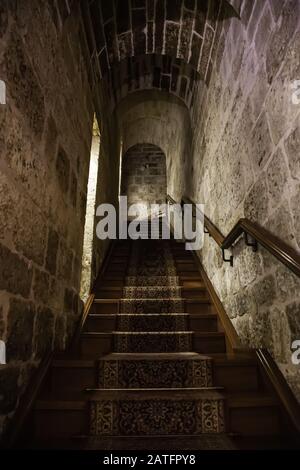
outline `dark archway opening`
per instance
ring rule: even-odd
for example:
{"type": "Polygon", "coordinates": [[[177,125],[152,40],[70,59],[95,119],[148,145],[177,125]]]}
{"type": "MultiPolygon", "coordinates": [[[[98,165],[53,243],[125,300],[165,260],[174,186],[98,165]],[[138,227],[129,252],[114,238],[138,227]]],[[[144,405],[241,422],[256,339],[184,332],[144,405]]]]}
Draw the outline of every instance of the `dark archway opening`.
{"type": "Polygon", "coordinates": [[[157,146],[147,143],[136,145],[130,148],[123,157],[122,168],[121,195],[128,197],[128,205],[135,204],[144,204],[148,206],[152,204],[161,204],[165,203],[167,194],[166,158],[164,152],[157,146]]]}

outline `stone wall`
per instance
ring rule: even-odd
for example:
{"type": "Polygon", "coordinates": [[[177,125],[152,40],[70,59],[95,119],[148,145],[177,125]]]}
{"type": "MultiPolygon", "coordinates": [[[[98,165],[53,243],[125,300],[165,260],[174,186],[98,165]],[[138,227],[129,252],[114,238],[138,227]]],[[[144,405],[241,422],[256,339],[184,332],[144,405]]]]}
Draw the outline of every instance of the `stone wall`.
{"type": "Polygon", "coordinates": [[[135,204],[144,204],[148,206],[152,204],[165,204],[167,194],[166,189],[167,185],[166,172],[166,159],[164,154],[159,147],[149,144],[138,144],[127,151],[122,160],[122,177],[121,194],[128,196],[128,205],[135,204]]]}
{"type": "MultiPolygon", "coordinates": [[[[82,302],[79,296],[87,189],[94,109],[91,87],[95,90],[87,61],[86,44],[80,15],[73,1],[74,11],[70,15],[69,2],[51,2],[46,0],[18,1],[13,2],[6,0],[0,4],[0,79],[5,81],[7,90],[7,105],[0,105],[0,337],[7,344],[7,366],[0,366],[0,433],[12,415],[33,370],[47,350],[53,348],[62,349],[67,346],[82,310],[82,302]]],[[[111,198],[117,193],[115,181],[118,167],[113,148],[107,137],[108,132],[103,125],[102,177],[108,180],[103,188],[103,196],[97,196],[97,202],[103,197],[111,198]]],[[[107,247],[98,242],[94,247],[99,260],[93,264],[96,271],[107,247]]]]}
{"type": "Polygon", "coordinates": [[[167,192],[175,196],[181,197],[184,186],[184,173],[182,170],[190,154],[191,128],[191,123],[189,113],[187,107],[175,97],[160,92],[144,91],[128,97],[120,103],[117,109],[117,114],[122,135],[123,143],[123,153],[135,145],[138,144],[148,143],[157,146],[162,150],[166,157],[167,171],[167,192]]]}
{"type": "MultiPolygon", "coordinates": [[[[198,102],[193,118],[194,128],[192,162],[186,162],[186,193],[197,202],[206,204],[206,212],[214,224],[226,235],[240,217],[247,217],[271,231],[299,252],[300,248],[300,212],[299,203],[300,157],[299,153],[300,135],[300,106],[292,103],[292,84],[300,78],[299,52],[300,48],[300,2],[296,0],[276,1],[245,0],[235,2],[241,9],[241,21],[234,19],[224,20],[209,87],[199,91],[198,102]]],[[[211,239],[206,238],[205,246],[200,254],[203,264],[220,296],[233,323],[245,344],[254,347],[267,347],[272,353],[295,393],[300,400],[300,369],[291,362],[291,342],[300,338],[300,280],[262,249],[255,255],[241,240],[234,249],[234,268],[222,262],[220,251],[211,239]]]]}

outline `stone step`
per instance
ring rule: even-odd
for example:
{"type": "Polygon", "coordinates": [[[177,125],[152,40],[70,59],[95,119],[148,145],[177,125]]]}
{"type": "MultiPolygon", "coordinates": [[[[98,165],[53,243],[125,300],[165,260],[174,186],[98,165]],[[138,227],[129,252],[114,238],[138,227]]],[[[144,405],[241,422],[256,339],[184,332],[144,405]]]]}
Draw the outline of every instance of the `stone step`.
{"type": "Polygon", "coordinates": [[[177,352],[192,351],[192,344],[193,332],[182,331],[180,332],[150,332],[113,332],[113,338],[114,352],[119,352],[123,353],[132,352],[136,352],[140,353],[145,352],[149,353],[156,352],[177,352]]]}
{"type": "Polygon", "coordinates": [[[200,435],[204,433],[221,433],[225,432],[224,407],[224,398],[217,389],[166,389],[113,390],[89,390],[90,410],[90,429],[89,434],[93,436],[118,435],[125,436],[146,435],[150,436],[165,435],[200,435]]]}
{"type": "Polygon", "coordinates": [[[99,361],[98,376],[98,384],[99,388],[148,388],[152,387],[157,388],[212,387],[212,360],[208,357],[192,353],[182,354],[148,354],[148,358],[146,354],[112,354],[103,358],[99,361]]]}

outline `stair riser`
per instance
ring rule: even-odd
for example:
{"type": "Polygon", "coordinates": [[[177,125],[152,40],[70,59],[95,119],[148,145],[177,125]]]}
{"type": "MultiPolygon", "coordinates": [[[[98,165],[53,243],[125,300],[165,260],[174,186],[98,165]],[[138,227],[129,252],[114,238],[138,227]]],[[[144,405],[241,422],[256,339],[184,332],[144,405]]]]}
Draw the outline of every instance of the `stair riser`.
{"type": "Polygon", "coordinates": [[[211,361],[207,360],[198,361],[194,360],[166,361],[168,360],[152,360],[136,361],[132,360],[122,361],[106,361],[104,360],[99,362],[98,379],[98,384],[99,388],[120,388],[125,389],[152,388],[161,388],[208,387],[212,387],[212,366],[211,361]]]}
{"type": "Polygon", "coordinates": [[[185,316],[173,315],[163,315],[152,317],[154,316],[147,314],[149,315],[121,316],[117,317],[117,331],[124,332],[137,332],[141,331],[156,332],[183,331],[187,330],[188,322],[188,318],[185,316]]]}
{"type": "Polygon", "coordinates": [[[91,314],[117,314],[119,310],[119,308],[118,301],[111,303],[107,302],[99,303],[93,303],[93,304],[90,311],[91,314]]]}
{"type": "Polygon", "coordinates": [[[192,342],[192,335],[183,334],[181,335],[150,335],[125,335],[119,334],[121,335],[113,335],[114,352],[125,353],[149,353],[158,352],[156,353],[165,352],[187,352],[191,350],[192,342]]]}
{"type": "MultiPolygon", "coordinates": [[[[105,317],[97,319],[89,318],[86,324],[85,331],[92,332],[97,332],[101,333],[107,332],[111,333],[121,327],[121,325],[118,325],[116,317],[113,314],[110,318],[105,317]]],[[[190,331],[209,332],[213,332],[217,331],[217,319],[197,318],[193,318],[192,316],[187,319],[187,323],[184,328],[190,331]]],[[[146,331],[170,331],[170,329],[161,330],[160,327],[155,328],[155,324],[151,322],[148,327],[146,331]]],[[[138,331],[130,326],[130,329],[122,329],[122,331],[138,331]]],[[[174,322],[174,329],[181,330],[182,332],[182,327],[176,327],[176,324],[174,322]]]]}
{"type": "Polygon", "coordinates": [[[152,299],[154,300],[146,299],[134,299],[130,300],[124,300],[120,302],[120,313],[132,314],[136,314],[143,313],[141,314],[154,313],[185,313],[185,305],[183,301],[179,299],[176,300],[172,299],[152,299]]]}
{"type": "Polygon", "coordinates": [[[91,402],[90,415],[90,434],[94,436],[117,435],[126,436],[135,435],[139,436],[148,435],[200,435],[203,433],[219,433],[224,432],[224,414],[222,401],[208,400],[203,401],[199,400],[146,400],[132,401],[103,401],[91,402]]]}
{"type": "MultiPolygon", "coordinates": [[[[205,303],[195,301],[189,302],[171,302],[161,302],[157,301],[153,302],[144,302],[145,308],[149,313],[170,313],[175,313],[206,314],[214,314],[215,312],[214,307],[209,302],[205,303]],[[161,310],[156,310],[158,309],[161,304],[161,310]]],[[[116,302],[110,303],[111,302],[94,303],[91,308],[91,314],[115,314],[119,313],[118,300],[114,301],[116,302]]],[[[127,313],[144,313],[140,302],[128,302],[127,306],[124,303],[122,309],[122,302],[120,302],[120,312],[127,313]]]]}
{"type": "Polygon", "coordinates": [[[34,431],[36,439],[41,440],[52,438],[63,438],[87,433],[89,425],[88,410],[58,410],[52,409],[50,410],[36,410],[34,414],[34,431]]]}
{"type": "Polygon", "coordinates": [[[228,392],[239,391],[258,391],[258,374],[256,366],[247,366],[247,365],[238,367],[236,366],[221,366],[215,364],[213,376],[214,376],[214,384],[224,387],[228,392]]]}
{"type": "Polygon", "coordinates": [[[65,367],[63,368],[53,368],[51,372],[51,388],[54,392],[55,390],[66,391],[75,391],[84,390],[87,388],[94,388],[97,384],[97,371],[96,367],[90,368],[72,368],[65,367]]]}
{"type": "Polygon", "coordinates": [[[226,349],[225,338],[221,337],[212,338],[208,337],[204,337],[198,338],[195,336],[193,339],[193,351],[197,352],[201,354],[221,353],[225,353],[226,349]]]}
{"type": "Polygon", "coordinates": [[[191,302],[185,302],[185,312],[191,314],[215,314],[215,310],[213,305],[209,302],[205,303],[197,302],[198,301],[193,301],[191,302]]]}
{"type": "MultiPolygon", "coordinates": [[[[100,289],[104,289],[107,290],[112,287],[118,287],[122,288],[126,285],[128,285],[126,281],[126,277],[119,278],[115,277],[116,278],[112,277],[111,279],[107,280],[101,280],[101,284],[100,282],[98,286],[96,283],[96,294],[102,290],[100,289]]],[[[178,283],[181,286],[185,288],[196,288],[203,289],[204,287],[203,281],[202,281],[200,276],[199,275],[197,279],[191,278],[191,280],[185,279],[184,277],[180,277],[178,283]]],[[[135,285],[139,285],[138,280],[135,285]]],[[[152,285],[157,285],[154,281],[152,285]]]]}
{"type": "Polygon", "coordinates": [[[112,335],[104,335],[99,338],[87,338],[83,336],[81,340],[80,347],[80,352],[82,357],[95,358],[99,358],[105,354],[111,353],[112,347],[112,335]]]}
{"type": "Polygon", "coordinates": [[[104,332],[112,333],[112,331],[116,331],[117,325],[117,320],[115,315],[111,315],[111,318],[100,318],[94,319],[90,318],[88,319],[85,327],[85,331],[90,332],[91,332],[106,333],[104,332]]]}
{"type": "Polygon", "coordinates": [[[217,319],[215,318],[211,319],[205,318],[202,319],[198,317],[199,318],[193,318],[192,314],[189,318],[189,325],[188,329],[191,331],[200,332],[217,332],[218,330],[217,319]]]}
{"type": "Polygon", "coordinates": [[[278,409],[275,407],[245,407],[247,406],[239,408],[229,408],[228,413],[228,428],[230,432],[246,436],[270,436],[280,434],[280,422],[278,414],[278,409]]]}

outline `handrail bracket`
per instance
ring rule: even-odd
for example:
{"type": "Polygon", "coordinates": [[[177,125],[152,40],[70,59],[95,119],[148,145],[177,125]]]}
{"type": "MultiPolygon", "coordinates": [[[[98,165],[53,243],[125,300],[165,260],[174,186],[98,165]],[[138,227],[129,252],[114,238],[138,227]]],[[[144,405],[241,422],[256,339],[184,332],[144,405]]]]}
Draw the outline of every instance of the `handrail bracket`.
{"type": "Polygon", "coordinates": [[[233,256],[231,255],[229,259],[226,259],[225,252],[225,248],[222,248],[223,261],[231,264],[230,265],[232,268],[233,266],[233,256]]]}
{"type": "Polygon", "coordinates": [[[252,247],[253,252],[257,252],[258,250],[258,244],[256,240],[254,238],[253,241],[250,241],[248,235],[248,233],[246,232],[244,232],[245,242],[248,247],[252,247]]]}

